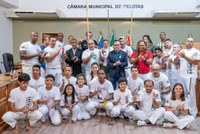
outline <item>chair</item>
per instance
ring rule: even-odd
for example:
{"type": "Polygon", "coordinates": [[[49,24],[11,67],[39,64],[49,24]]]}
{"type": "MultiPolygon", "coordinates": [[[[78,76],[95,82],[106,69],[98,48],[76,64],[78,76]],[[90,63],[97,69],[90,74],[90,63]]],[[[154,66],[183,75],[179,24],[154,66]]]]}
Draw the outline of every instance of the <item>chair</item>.
{"type": "Polygon", "coordinates": [[[4,53],[3,55],[2,53],[4,67],[6,72],[10,72],[10,71],[15,69],[14,66],[14,64],[13,55],[9,53],[4,53]]]}

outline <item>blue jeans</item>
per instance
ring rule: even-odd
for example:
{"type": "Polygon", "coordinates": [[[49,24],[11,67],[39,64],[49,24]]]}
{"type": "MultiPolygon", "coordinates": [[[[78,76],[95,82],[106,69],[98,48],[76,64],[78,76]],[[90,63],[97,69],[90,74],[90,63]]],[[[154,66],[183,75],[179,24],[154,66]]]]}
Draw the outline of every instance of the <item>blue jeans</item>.
{"type": "Polygon", "coordinates": [[[118,89],[117,88],[116,86],[118,81],[121,77],[125,77],[125,74],[114,74],[114,75],[110,77],[110,80],[113,86],[114,90],[118,89]]]}

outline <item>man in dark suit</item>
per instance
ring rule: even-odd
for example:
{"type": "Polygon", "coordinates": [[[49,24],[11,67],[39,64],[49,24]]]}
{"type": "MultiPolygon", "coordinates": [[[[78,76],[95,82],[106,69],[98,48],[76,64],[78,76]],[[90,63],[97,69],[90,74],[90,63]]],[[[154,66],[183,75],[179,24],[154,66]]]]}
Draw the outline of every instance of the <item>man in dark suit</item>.
{"type": "Polygon", "coordinates": [[[75,39],[73,39],[72,44],[72,48],[66,51],[67,59],[66,58],[66,63],[70,65],[71,66],[73,70],[72,74],[75,78],[78,74],[82,73],[82,69],[81,65],[82,61],[82,50],[78,48],[77,47],[77,40],[75,39]]]}
{"type": "Polygon", "coordinates": [[[113,85],[114,89],[116,89],[116,84],[119,78],[124,77],[126,77],[125,72],[125,68],[128,64],[127,60],[127,56],[126,52],[125,52],[121,50],[120,49],[120,42],[117,40],[115,40],[114,43],[114,50],[109,53],[107,60],[107,64],[110,70],[110,79],[113,85]]]}

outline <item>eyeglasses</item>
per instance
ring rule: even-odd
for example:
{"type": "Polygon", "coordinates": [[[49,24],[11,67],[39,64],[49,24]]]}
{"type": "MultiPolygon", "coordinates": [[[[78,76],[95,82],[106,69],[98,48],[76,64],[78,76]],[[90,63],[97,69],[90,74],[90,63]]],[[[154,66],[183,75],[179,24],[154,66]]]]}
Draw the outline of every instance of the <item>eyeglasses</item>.
{"type": "Polygon", "coordinates": [[[93,43],[87,43],[90,45],[91,44],[95,44],[93,43]]]}

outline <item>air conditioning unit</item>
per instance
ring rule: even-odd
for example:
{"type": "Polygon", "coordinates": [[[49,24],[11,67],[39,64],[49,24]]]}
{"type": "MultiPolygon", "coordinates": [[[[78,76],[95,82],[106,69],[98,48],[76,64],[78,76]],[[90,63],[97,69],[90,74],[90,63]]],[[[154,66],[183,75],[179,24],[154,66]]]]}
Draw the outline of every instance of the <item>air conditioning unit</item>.
{"type": "Polygon", "coordinates": [[[170,18],[174,19],[185,18],[194,18],[198,15],[200,14],[200,10],[196,10],[182,11],[178,11],[172,10],[168,11],[164,10],[155,10],[153,16],[153,18],[162,18],[162,19],[166,18],[166,19],[170,18]]]}
{"type": "Polygon", "coordinates": [[[14,14],[20,18],[41,18],[39,19],[46,18],[44,19],[49,18],[59,18],[61,14],[61,11],[57,10],[58,9],[52,10],[26,10],[16,9],[18,10],[14,10],[14,14]]]}

